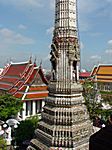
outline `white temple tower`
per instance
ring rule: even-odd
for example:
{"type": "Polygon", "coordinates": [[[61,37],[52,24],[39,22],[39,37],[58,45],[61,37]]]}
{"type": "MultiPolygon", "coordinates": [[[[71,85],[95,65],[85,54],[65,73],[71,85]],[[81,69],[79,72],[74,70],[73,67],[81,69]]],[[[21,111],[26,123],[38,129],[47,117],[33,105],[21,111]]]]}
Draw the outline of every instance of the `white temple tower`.
{"type": "Polygon", "coordinates": [[[92,132],[92,127],[86,107],[84,103],[84,99],[82,95],[82,87],[79,82],[79,74],[80,52],[79,41],[78,37],[77,14],[77,0],[55,0],[55,23],[54,27],[53,38],[51,46],[51,59],[50,59],[52,66],[52,79],[50,82],[48,87],[49,91],[49,95],[46,99],[44,109],[43,107],[42,119],[39,123],[38,128],[35,132],[36,138],[31,141],[31,144],[28,149],[35,150],[57,150],[61,147],[61,150],[88,150],[88,144],[89,138],[92,132]]]}

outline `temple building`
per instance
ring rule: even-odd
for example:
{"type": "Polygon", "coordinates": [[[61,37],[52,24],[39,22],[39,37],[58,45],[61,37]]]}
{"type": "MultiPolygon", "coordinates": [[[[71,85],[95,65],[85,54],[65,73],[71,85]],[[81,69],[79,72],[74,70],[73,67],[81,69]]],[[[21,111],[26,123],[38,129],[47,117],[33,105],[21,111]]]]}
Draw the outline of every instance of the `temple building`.
{"type": "Polygon", "coordinates": [[[91,78],[92,78],[94,82],[95,88],[98,92],[98,101],[101,101],[102,103],[103,109],[112,109],[112,65],[110,64],[99,64],[97,67],[95,66],[92,71],[91,74],[91,78]]]}
{"type": "Polygon", "coordinates": [[[22,117],[22,119],[26,119],[26,117],[32,116],[37,114],[41,112],[44,105],[44,98],[48,96],[48,92],[47,88],[48,88],[47,84],[48,84],[46,79],[43,73],[42,68],[41,66],[37,67],[35,61],[33,64],[31,60],[30,60],[26,62],[15,63],[11,63],[7,64],[3,70],[2,74],[0,76],[0,92],[1,94],[6,93],[8,93],[22,100],[23,104],[23,111],[19,112],[22,117]]]}
{"type": "Polygon", "coordinates": [[[49,92],[48,96],[45,100],[45,105],[43,108],[42,116],[42,120],[38,123],[38,127],[35,131],[35,138],[31,140],[31,144],[26,148],[29,150],[59,150],[57,149],[66,150],[89,150],[89,138],[92,132],[92,127],[87,110],[82,92],[83,89],[79,81],[79,77],[80,55],[80,48],[78,34],[78,26],[77,19],[78,21],[77,12],[77,0],[55,0],[55,20],[53,36],[51,47],[51,57],[50,59],[52,67],[51,72],[52,70],[52,76],[48,88],[49,92]]]}
{"type": "Polygon", "coordinates": [[[80,72],[79,75],[79,79],[81,84],[82,84],[88,79],[90,79],[91,75],[90,77],[91,72],[83,71],[85,72],[80,72]]]}
{"type": "Polygon", "coordinates": [[[97,84],[97,88],[102,91],[112,91],[112,65],[110,64],[99,64],[97,67],[95,66],[92,71],[91,74],[91,78],[92,76],[94,80],[97,84]]]}

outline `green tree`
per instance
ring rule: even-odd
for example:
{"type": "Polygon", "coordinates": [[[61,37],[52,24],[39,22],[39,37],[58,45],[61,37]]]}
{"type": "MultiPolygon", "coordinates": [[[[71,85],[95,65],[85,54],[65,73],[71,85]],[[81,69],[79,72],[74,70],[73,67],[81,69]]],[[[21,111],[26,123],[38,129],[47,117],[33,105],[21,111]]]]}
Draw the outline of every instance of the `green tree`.
{"type": "Polygon", "coordinates": [[[19,99],[15,98],[15,97],[8,94],[4,94],[6,95],[1,95],[0,98],[0,120],[4,120],[5,121],[6,120],[13,115],[16,116],[14,115],[18,115],[17,114],[20,110],[21,108],[22,110],[22,101],[19,99]]]}
{"type": "Polygon", "coordinates": [[[94,82],[90,80],[85,80],[84,85],[83,83],[84,92],[83,94],[85,98],[85,103],[86,105],[91,119],[95,116],[100,116],[105,122],[107,121],[109,116],[110,116],[111,113],[112,115],[112,109],[103,109],[102,106],[102,102],[104,102],[110,104],[112,107],[112,103],[111,101],[112,97],[111,94],[112,96],[112,91],[99,91],[94,87],[96,87],[94,82]],[[97,101],[97,97],[95,97],[99,94],[101,94],[101,97],[104,99],[99,102],[97,101]]]}
{"type": "Polygon", "coordinates": [[[96,97],[97,92],[98,92],[95,88],[95,83],[94,82],[90,80],[86,80],[83,85],[84,91],[85,104],[86,104],[90,117],[91,120],[94,116],[100,115],[102,110],[101,107],[102,106],[101,102],[99,102],[101,103],[97,102],[96,97]]]}
{"type": "Polygon", "coordinates": [[[0,150],[6,150],[7,148],[6,149],[6,144],[5,140],[1,137],[0,138],[0,150]]]}
{"type": "Polygon", "coordinates": [[[15,139],[17,143],[17,144],[19,147],[23,147],[23,142],[28,141],[30,141],[34,136],[34,132],[37,127],[39,119],[38,120],[38,116],[34,116],[26,120],[22,121],[21,122],[18,126],[18,127],[15,132],[16,132],[15,139]]]}

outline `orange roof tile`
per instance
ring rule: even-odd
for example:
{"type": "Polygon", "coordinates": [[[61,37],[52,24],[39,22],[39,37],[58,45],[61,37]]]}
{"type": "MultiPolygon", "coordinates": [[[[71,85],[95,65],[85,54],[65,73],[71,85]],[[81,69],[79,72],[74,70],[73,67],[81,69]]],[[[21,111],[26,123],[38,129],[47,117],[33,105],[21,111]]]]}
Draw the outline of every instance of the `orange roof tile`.
{"type": "Polygon", "coordinates": [[[96,66],[95,66],[92,71],[90,75],[90,76],[94,76],[96,74],[97,68],[96,66]]]}
{"type": "Polygon", "coordinates": [[[97,79],[112,79],[112,76],[109,76],[105,75],[107,76],[104,75],[100,76],[102,75],[97,75],[97,79]]]}
{"type": "Polygon", "coordinates": [[[34,87],[36,86],[32,86],[29,88],[29,92],[34,91],[44,91],[42,90],[47,91],[48,87],[46,86],[38,86],[34,87]]]}
{"type": "Polygon", "coordinates": [[[98,78],[97,82],[105,82],[109,83],[112,82],[112,80],[99,80],[98,78]]]}
{"type": "Polygon", "coordinates": [[[104,66],[102,65],[98,67],[97,76],[98,74],[107,75],[112,75],[112,66],[105,66],[107,65],[104,66]]]}
{"type": "Polygon", "coordinates": [[[30,93],[32,94],[27,94],[25,98],[26,99],[41,98],[44,98],[48,96],[48,93],[30,93]]]}

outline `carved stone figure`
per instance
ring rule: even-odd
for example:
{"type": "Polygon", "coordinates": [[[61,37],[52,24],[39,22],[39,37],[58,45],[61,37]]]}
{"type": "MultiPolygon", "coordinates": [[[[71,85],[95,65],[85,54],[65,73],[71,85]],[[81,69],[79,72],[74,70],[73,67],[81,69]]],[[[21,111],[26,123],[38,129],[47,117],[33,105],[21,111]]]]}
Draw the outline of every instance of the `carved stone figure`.
{"type": "Polygon", "coordinates": [[[51,53],[50,51],[51,56],[50,60],[52,65],[52,72],[53,80],[50,81],[48,86],[49,92],[49,96],[45,100],[45,106],[43,107],[42,118],[40,122],[38,123],[38,127],[35,132],[35,139],[31,140],[31,144],[29,147],[33,150],[59,150],[57,149],[66,150],[89,150],[89,136],[91,135],[92,129],[91,122],[90,122],[88,113],[84,103],[84,99],[82,95],[82,89],[83,89],[81,85],[78,81],[79,74],[78,70],[78,66],[80,59],[80,52],[78,42],[78,38],[77,15],[77,0],[55,0],[56,13],[54,33],[53,40],[51,47],[51,53]],[[72,76],[74,72],[74,77],[72,76]]]}
{"type": "Polygon", "coordinates": [[[51,46],[51,50],[50,54],[51,56],[50,60],[52,65],[52,69],[51,72],[52,70],[53,79],[56,79],[57,66],[58,52],[55,44],[52,44],[51,46]]]}

